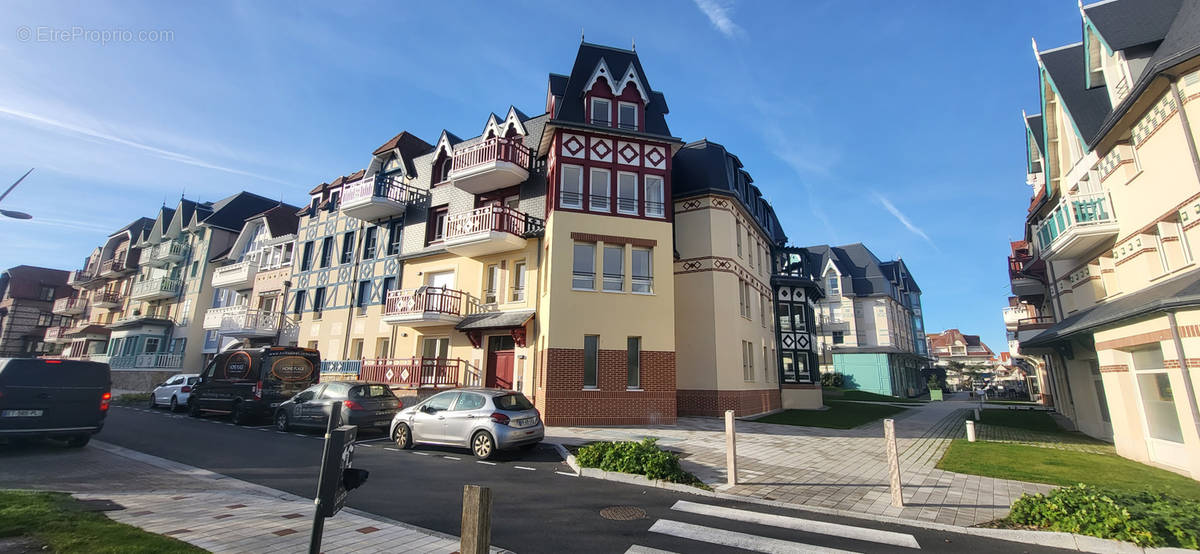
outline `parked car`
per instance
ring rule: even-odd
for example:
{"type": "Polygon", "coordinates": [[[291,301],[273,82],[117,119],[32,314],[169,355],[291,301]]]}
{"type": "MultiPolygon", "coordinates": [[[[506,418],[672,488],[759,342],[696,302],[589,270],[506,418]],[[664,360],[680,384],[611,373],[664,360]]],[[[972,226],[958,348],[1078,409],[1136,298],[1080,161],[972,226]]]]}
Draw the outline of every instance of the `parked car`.
{"type": "Polygon", "coordinates": [[[341,424],[354,425],[360,428],[377,428],[386,433],[394,417],[401,407],[401,403],[386,383],[359,381],[335,381],[311,386],[281,404],[275,411],[274,422],[277,429],[287,431],[294,427],[326,428],[332,411],[332,404],[336,401],[342,401],[341,424]]]}
{"type": "Polygon", "coordinates": [[[196,418],[206,413],[229,414],[234,422],[239,425],[270,416],[281,404],[317,381],[319,376],[320,356],[318,350],[296,347],[269,346],[260,348],[231,350],[217,354],[204,370],[191,390],[188,405],[189,414],[196,418]]]}
{"type": "Polygon", "coordinates": [[[150,407],[154,408],[164,404],[168,405],[172,411],[178,411],[179,407],[187,406],[191,391],[198,379],[198,374],[177,374],[155,387],[150,396],[150,407]]]}
{"type": "Polygon", "coordinates": [[[496,451],[518,447],[532,449],[544,438],[544,426],[539,413],[530,401],[520,392],[493,388],[465,388],[441,392],[420,403],[400,411],[392,422],[390,436],[400,448],[408,448],[418,443],[468,447],[476,457],[482,460],[492,457],[496,451]]]}
{"type": "Polygon", "coordinates": [[[0,438],[17,437],[38,437],[65,438],[70,447],[84,447],[93,435],[101,430],[112,399],[110,369],[107,364],[87,361],[24,358],[19,359],[0,359],[0,438]]]}

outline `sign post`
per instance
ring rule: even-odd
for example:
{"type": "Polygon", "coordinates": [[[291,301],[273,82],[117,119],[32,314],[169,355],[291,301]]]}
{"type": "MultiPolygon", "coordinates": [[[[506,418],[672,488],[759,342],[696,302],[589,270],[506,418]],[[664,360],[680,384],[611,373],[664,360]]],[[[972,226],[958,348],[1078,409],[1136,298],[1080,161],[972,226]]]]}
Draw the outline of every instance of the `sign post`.
{"type": "Polygon", "coordinates": [[[319,554],[325,518],[332,517],[344,506],[348,491],[354,489],[366,481],[367,471],[352,468],[354,445],[357,435],[357,426],[340,425],[342,401],[336,401],[331,404],[331,411],[326,433],[317,493],[309,550],[310,554],[319,554]]]}

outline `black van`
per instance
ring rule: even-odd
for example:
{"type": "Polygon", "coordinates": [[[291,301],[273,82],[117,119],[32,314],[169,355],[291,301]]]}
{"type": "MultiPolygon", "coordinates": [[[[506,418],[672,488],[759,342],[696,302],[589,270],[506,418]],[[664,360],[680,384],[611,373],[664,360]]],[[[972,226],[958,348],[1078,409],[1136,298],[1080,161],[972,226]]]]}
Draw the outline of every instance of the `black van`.
{"type": "Polygon", "coordinates": [[[318,350],[296,347],[269,346],[260,348],[231,350],[218,354],[201,373],[189,396],[188,403],[189,414],[196,418],[205,413],[230,414],[233,422],[240,425],[271,414],[280,404],[315,383],[319,379],[320,355],[318,350]]]}
{"type": "Polygon", "coordinates": [[[0,439],[11,437],[42,437],[65,438],[69,446],[82,447],[88,443],[92,435],[100,431],[108,411],[111,398],[111,378],[109,365],[103,363],[84,361],[28,358],[0,358],[0,439]]]}

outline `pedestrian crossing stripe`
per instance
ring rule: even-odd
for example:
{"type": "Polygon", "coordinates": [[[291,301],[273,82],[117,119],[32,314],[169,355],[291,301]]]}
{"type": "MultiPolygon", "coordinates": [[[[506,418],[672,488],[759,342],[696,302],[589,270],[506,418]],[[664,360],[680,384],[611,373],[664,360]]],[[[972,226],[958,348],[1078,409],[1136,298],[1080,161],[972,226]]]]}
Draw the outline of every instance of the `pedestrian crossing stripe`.
{"type": "Polygon", "coordinates": [[[850,551],[828,548],[801,543],[696,525],[672,520],[659,519],[648,531],[663,534],[756,552],[773,554],[794,553],[817,554],[858,554],[850,551]]]}
{"type": "Polygon", "coordinates": [[[917,549],[921,548],[914,536],[907,534],[779,515],[690,502],[681,500],[676,502],[671,509],[678,511],[794,530],[806,532],[917,549]]]}

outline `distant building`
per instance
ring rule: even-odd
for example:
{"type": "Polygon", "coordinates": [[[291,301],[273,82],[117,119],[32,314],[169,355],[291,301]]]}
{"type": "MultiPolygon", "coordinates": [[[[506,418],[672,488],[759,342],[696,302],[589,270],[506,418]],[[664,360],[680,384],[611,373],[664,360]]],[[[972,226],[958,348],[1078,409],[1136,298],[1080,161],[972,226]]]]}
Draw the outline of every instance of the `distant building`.
{"type": "Polygon", "coordinates": [[[54,350],[54,343],[46,340],[47,332],[54,340],[63,324],[63,318],[52,311],[56,300],[70,297],[72,290],[67,284],[68,271],[21,265],[9,269],[0,274],[0,357],[27,357],[48,354],[54,350]]]}
{"type": "Polygon", "coordinates": [[[987,345],[983,343],[978,335],[967,335],[955,328],[928,336],[929,350],[936,360],[938,366],[947,366],[951,362],[958,362],[970,366],[982,366],[991,367],[996,365],[995,354],[987,345]]]}

